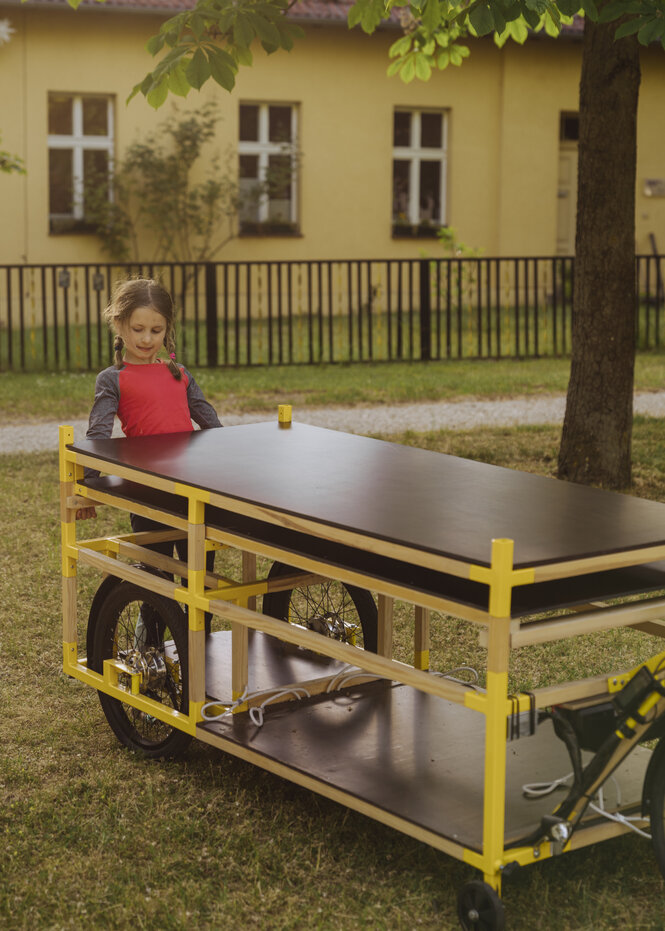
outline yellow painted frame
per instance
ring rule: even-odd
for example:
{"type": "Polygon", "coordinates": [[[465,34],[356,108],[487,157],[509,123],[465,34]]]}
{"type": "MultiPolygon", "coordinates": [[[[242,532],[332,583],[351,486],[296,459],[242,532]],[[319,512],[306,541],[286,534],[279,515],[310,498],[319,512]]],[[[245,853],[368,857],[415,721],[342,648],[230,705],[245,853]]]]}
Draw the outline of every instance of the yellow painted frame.
{"type": "MultiPolygon", "coordinates": [[[[281,514],[123,467],[115,467],[72,450],[73,428],[60,427],[60,461],[64,673],[187,732],[405,832],[478,868],[489,885],[500,892],[502,871],[509,862],[525,865],[554,855],[548,841],[535,847],[504,849],[504,824],[507,720],[512,713],[529,711],[532,699],[528,695],[508,696],[508,674],[511,649],[529,643],[612,627],[652,625],[655,634],[665,637],[665,629],[654,625],[654,619],[665,616],[665,599],[614,607],[592,607],[569,618],[523,625],[510,616],[512,588],[544,580],[597,571],[599,558],[543,568],[513,568],[513,540],[493,539],[490,566],[464,564],[452,559],[426,555],[428,566],[488,585],[490,606],[486,613],[350,570],[334,568],[316,559],[288,553],[288,563],[311,574],[369,588],[379,595],[379,651],[369,654],[294,625],[287,625],[255,612],[255,597],[292,585],[288,578],[272,581],[256,578],[256,555],[285,560],[279,547],[241,538],[205,525],[205,506],[208,502],[276,524],[285,523],[281,514]],[[247,634],[251,628],[363,669],[369,678],[380,675],[465,706],[485,716],[485,759],[482,851],[475,851],[414,825],[282,764],[269,763],[249,748],[234,746],[199,730],[205,698],[204,616],[207,611],[232,623],[233,701],[242,698],[247,681],[247,634]],[[78,562],[141,585],[188,606],[190,702],[188,715],[170,710],[141,694],[136,677],[113,661],[106,661],[103,675],[92,671],[77,649],[76,582],[78,562]],[[157,558],[187,581],[182,585],[120,561],[119,556],[139,557],[150,566],[156,557],[140,545],[153,537],[133,534],[77,541],[75,511],[83,504],[105,504],[151,516],[173,528],[173,537],[187,535],[189,546],[188,565],[162,557],[157,558]],[[482,625],[487,647],[487,691],[473,691],[454,681],[429,675],[429,610],[441,611],[482,625]],[[188,502],[187,519],[158,512],[109,493],[93,492],[81,483],[85,465],[182,496],[188,502]],[[413,666],[391,659],[393,598],[400,598],[417,606],[413,666]],[[243,551],[243,579],[239,582],[206,573],[205,551],[220,546],[234,546],[243,551]],[[130,674],[130,691],[119,683],[119,673],[130,674]]],[[[538,690],[534,693],[535,707],[613,691],[634,674],[634,670],[538,690]]],[[[413,558],[414,551],[334,528],[324,528],[306,519],[288,518],[299,530],[401,558],[413,558]]],[[[620,824],[610,823],[579,828],[565,849],[575,849],[625,832],[620,824]]],[[[660,558],[662,548],[654,547],[610,557],[609,566],[638,564],[660,558]]],[[[292,418],[289,406],[280,406],[279,426],[288,429],[292,418]]],[[[237,706],[236,712],[247,709],[253,700],[237,706]]]]}

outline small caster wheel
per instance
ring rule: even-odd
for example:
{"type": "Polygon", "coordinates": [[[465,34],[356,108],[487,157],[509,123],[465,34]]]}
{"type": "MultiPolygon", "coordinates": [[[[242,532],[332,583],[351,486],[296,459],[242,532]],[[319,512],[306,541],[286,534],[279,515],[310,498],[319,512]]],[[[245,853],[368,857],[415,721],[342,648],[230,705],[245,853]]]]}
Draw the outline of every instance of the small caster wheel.
{"type": "Polygon", "coordinates": [[[488,884],[478,879],[465,884],[460,891],[458,898],[458,917],[464,931],[472,931],[476,929],[480,931],[503,931],[505,926],[503,905],[497,892],[488,884]]]}

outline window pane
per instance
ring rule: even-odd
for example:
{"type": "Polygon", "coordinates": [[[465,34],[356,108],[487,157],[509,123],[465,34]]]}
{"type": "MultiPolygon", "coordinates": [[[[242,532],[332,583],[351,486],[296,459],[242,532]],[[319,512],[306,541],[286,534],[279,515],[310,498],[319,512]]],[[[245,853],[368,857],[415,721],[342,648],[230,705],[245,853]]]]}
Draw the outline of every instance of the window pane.
{"type": "Polygon", "coordinates": [[[268,177],[267,177],[269,196],[272,198],[285,199],[290,200],[291,194],[292,171],[291,160],[289,156],[269,156],[268,177]]]}
{"type": "Polygon", "coordinates": [[[48,107],[48,130],[49,134],[58,135],[71,135],[73,131],[73,97],[66,95],[49,94],[48,107]]]}
{"type": "Polygon", "coordinates": [[[258,181],[259,167],[259,158],[255,155],[239,155],[239,187],[240,203],[239,216],[241,223],[256,223],[259,219],[259,205],[261,189],[258,181]]]}
{"type": "Polygon", "coordinates": [[[49,214],[73,215],[73,149],[50,149],[49,154],[49,214]]]}
{"type": "Polygon", "coordinates": [[[291,159],[287,156],[270,156],[268,170],[268,194],[269,198],[268,209],[268,218],[273,221],[290,222],[292,218],[291,213],[291,182],[292,178],[291,159]]]}
{"type": "Polygon", "coordinates": [[[429,148],[442,148],[442,114],[430,113],[421,113],[421,146],[429,148]]]}
{"type": "Polygon", "coordinates": [[[411,113],[396,111],[394,114],[393,146],[410,146],[411,142],[411,113]]]}
{"type": "Polygon", "coordinates": [[[84,135],[102,135],[104,136],[108,134],[108,105],[107,98],[101,97],[84,97],[82,100],[83,116],[83,131],[84,135]]]}
{"type": "Polygon", "coordinates": [[[560,119],[560,141],[579,141],[579,115],[570,113],[562,113],[560,119]]]}
{"type": "Polygon", "coordinates": [[[107,151],[93,150],[84,150],[83,156],[84,172],[84,215],[88,216],[90,212],[90,206],[102,199],[107,201],[109,194],[109,157],[107,151]]]}
{"type": "Polygon", "coordinates": [[[241,179],[249,179],[258,180],[258,172],[259,160],[257,155],[239,155],[239,175],[241,179]]]}
{"type": "Polygon", "coordinates": [[[420,187],[419,192],[420,220],[440,221],[441,175],[441,162],[421,161],[420,166],[420,187]]]}
{"type": "Polygon", "coordinates": [[[287,143],[291,142],[291,106],[269,106],[269,141],[279,143],[287,143]]]}
{"type": "Polygon", "coordinates": [[[409,175],[410,163],[406,160],[393,160],[393,220],[397,222],[409,222],[409,175]]]}
{"type": "Polygon", "coordinates": [[[242,141],[258,141],[259,135],[259,109],[258,105],[240,105],[239,124],[239,139],[242,141]]]}

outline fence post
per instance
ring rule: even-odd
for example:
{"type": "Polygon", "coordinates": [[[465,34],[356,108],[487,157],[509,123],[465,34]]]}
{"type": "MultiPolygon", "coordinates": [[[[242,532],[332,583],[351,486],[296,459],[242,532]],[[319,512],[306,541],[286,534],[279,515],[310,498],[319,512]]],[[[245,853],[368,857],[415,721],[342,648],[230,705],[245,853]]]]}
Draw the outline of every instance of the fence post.
{"type": "Polygon", "coordinates": [[[218,363],[218,330],[216,265],[211,262],[205,262],[205,308],[206,330],[206,358],[208,367],[216,367],[218,363]]]}
{"type": "Polygon", "coordinates": [[[420,319],[420,336],[421,360],[431,360],[431,312],[430,289],[430,260],[426,259],[420,259],[419,264],[420,319]]]}

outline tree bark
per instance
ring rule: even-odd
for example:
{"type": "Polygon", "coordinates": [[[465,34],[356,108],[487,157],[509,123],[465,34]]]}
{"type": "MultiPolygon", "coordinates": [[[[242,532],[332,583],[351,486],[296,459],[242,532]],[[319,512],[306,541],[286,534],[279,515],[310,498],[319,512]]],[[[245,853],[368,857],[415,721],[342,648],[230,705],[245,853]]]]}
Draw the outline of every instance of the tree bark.
{"type": "Polygon", "coordinates": [[[636,303],[635,249],[636,122],[640,78],[639,47],[635,37],[614,41],[616,23],[596,24],[587,18],[585,23],[579,111],[580,123],[575,273],[573,290],[572,363],[558,465],[559,478],[616,489],[630,486],[636,303]]]}

